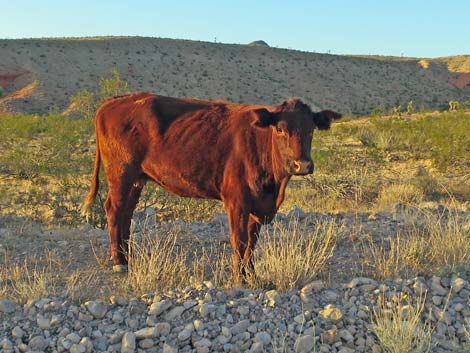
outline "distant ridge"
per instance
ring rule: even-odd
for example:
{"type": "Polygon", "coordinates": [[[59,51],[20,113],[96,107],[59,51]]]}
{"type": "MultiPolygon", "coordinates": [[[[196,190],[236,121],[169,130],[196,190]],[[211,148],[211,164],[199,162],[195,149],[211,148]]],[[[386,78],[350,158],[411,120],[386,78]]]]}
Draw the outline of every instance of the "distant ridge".
{"type": "Polygon", "coordinates": [[[196,41],[141,37],[94,37],[90,38],[55,38],[0,40],[0,85],[4,91],[0,101],[0,112],[23,112],[44,114],[53,111],[64,111],[70,104],[70,97],[84,89],[98,93],[100,79],[108,74],[113,67],[117,69],[132,91],[147,91],[175,97],[195,97],[203,99],[225,99],[229,101],[262,104],[278,104],[288,97],[298,97],[315,109],[331,108],[343,113],[366,114],[378,107],[385,109],[399,105],[404,108],[411,99],[415,108],[442,109],[448,107],[449,100],[470,101],[470,56],[459,56],[433,59],[369,56],[333,55],[275,48],[261,44],[251,45],[227,44],[196,41]]]}
{"type": "Polygon", "coordinates": [[[250,46],[255,46],[270,47],[265,41],[261,40],[258,40],[254,41],[248,44],[250,46]]]}

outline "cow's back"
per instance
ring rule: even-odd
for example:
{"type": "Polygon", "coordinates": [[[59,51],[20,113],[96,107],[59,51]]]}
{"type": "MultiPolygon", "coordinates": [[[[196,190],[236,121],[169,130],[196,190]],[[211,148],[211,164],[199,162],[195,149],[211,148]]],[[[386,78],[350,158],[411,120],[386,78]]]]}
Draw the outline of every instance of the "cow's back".
{"type": "Polygon", "coordinates": [[[146,93],[138,93],[114,98],[104,103],[97,112],[96,125],[99,146],[103,152],[103,165],[123,165],[137,167],[145,174],[171,192],[184,196],[220,199],[220,188],[228,160],[236,152],[235,141],[240,125],[240,118],[236,112],[237,105],[230,106],[223,102],[210,102],[191,99],[178,99],[146,93]]]}

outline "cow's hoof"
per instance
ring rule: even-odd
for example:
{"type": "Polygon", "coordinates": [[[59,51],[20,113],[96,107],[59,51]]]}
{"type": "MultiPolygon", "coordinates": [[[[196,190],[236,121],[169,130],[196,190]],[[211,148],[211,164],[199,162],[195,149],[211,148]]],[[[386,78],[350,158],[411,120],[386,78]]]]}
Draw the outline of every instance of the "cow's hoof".
{"type": "Polygon", "coordinates": [[[113,268],[113,272],[118,273],[123,273],[127,272],[128,268],[127,269],[127,265],[122,265],[123,264],[119,265],[113,265],[112,270],[113,268]]]}

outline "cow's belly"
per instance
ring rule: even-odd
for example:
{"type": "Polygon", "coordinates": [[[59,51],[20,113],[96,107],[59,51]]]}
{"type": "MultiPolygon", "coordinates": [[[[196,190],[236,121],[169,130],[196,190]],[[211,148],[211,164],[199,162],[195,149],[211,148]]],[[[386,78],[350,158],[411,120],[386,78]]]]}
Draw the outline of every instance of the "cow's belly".
{"type": "Polygon", "coordinates": [[[144,166],[143,170],[149,177],[166,190],[174,194],[184,197],[206,198],[213,199],[220,199],[220,194],[212,175],[211,179],[204,173],[195,174],[188,172],[180,172],[163,167],[159,168],[158,167],[146,168],[144,166]]]}

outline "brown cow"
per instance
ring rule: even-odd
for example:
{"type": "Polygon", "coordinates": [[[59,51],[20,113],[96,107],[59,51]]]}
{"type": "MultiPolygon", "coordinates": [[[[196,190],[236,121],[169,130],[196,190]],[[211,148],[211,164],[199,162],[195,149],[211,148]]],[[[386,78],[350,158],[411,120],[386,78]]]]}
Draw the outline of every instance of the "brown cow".
{"type": "Polygon", "coordinates": [[[113,98],[103,103],[96,113],[95,124],[97,148],[91,188],[84,204],[85,213],[89,212],[98,190],[100,163],[102,159],[109,190],[105,206],[110,237],[111,253],[115,271],[122,271],[126,269],[131,218],[143,188],[147,180],[153,180],[167,190],[180,196],[217,199],[222,201],[228,215],[230,231],[230,240],[233,250],[233,276],[235,281],[244,280],[246,271],[254,268],[251,259],[261,225],[271,221],[283,201],[286,186],[292,175],[304,175],[312,173],[311,145],[314,128],[329,129],[332,120],[340,118],[340,114],[327,110],[315,114],[298,99],[291,99],[278,106],[259,106],[166,97],[147,93],[138,93],[113,98]]]}

